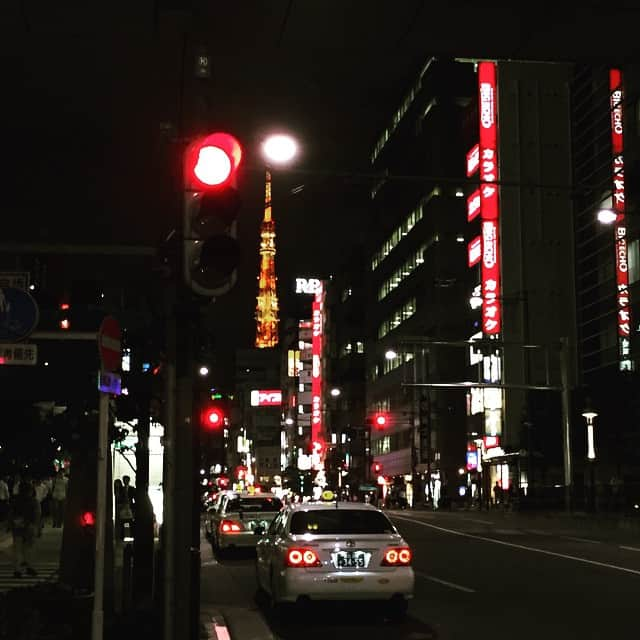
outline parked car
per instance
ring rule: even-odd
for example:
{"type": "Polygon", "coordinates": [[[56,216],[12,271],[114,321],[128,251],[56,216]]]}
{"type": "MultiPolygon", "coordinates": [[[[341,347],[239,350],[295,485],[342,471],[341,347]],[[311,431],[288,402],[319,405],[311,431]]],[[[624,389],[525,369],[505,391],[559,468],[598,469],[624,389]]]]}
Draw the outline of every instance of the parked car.
{"type": "Polygon", "coordinates": [[[390,617],[401,618],[406,612],[409,599],[413,597],[415,577],[412,567],[412,550],[385,514],[372,505],[352,502],[290,504],[284,508],[267,528],[260,527],[255,531],[260,537],[256,549],[256,572],[259,591],[266,593],[272,606],[282,603],[315,600],[373,600],[386,601],[390,617]]]}
{"type": "Polygon", "coordinates": [[[228,491],[220,494],[213,505],[208,509],[205,524],[206,533],[215,551],[223,551],[231,548],[248,547],[255,547],[260,537],[254,534],[255,528],[264,529],[269,527],[271,523],[283,506],[281,500],[274,495],[265,493],[253,494],[228,491]]]}

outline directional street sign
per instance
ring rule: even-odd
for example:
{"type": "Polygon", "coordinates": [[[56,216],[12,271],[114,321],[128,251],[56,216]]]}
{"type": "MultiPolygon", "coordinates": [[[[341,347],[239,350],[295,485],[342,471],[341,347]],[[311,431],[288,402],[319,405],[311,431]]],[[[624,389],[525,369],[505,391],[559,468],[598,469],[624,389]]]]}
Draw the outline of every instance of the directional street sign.
{"type": "Polygon", "coordinates": [[[119,395],[121,394],[121,377],[117,374],[106,371],[99,371],[98,387],[99,391],[110,394],[119,395]]]}
{"type": "Polygon", "coordinates": [[[37,344],[19,343],[14,344],[0,343],[0,365],[37,365],[37,344]]]}
{"type": "Polygon", "coordinates": [[[121,362],[121,331],[120,326],[117,320],[110,316],[106,316],[102,322],[98,334],[98,347],[103,370],[113,372],[119,369],[121,362]]]}
{"type": "Polygon", "coordinates": [[[21,340],[27,337],[36,328],[39,318],[39,309],[35,300],[27,291],[13,287],[0,288],[0,341],[12,342],[21,340]]]}

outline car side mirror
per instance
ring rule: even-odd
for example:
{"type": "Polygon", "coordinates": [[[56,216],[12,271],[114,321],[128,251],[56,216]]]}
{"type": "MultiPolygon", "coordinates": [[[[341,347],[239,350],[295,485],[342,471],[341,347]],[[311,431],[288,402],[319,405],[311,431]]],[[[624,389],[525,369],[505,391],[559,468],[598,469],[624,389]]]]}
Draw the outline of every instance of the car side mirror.
{"type": "Polygon", "coordinates": [[[262,525],[257,525],[253,530],[255,535],[261,536],[265,534],[266,532],[266,528],[262,525]]]}

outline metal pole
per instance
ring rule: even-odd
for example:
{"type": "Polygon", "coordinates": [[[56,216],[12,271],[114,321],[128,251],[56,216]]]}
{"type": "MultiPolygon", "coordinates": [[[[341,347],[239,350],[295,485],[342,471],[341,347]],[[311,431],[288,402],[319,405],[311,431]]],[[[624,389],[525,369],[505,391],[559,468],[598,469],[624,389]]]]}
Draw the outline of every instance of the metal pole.
{"type": "Polygon", "coordinates": [[[562,337],[560,340],[560,355],[562,410],[563,459],[564,467],[564,493],[565,509],[571,512],[572,504],[572,472],[571,449],[570,414],[569,380],[568,371],[568,338],[562,337]]]}
{"type": "Polygon", "coordinates": [[[92,619],[92,640],[103,640],[103,614],[105,554],[106,506],[107,455],[108,439],[108,423],[109,397],[107,393],[99,392],[99,418],[98,441],[97,472],[97,487],[96,520],[95,526],[96,530],[94,580],[94,593],[92,619]]]}
{"type": "Polygon", "coordinates": [[[175,613],[174,584],[175,579],[174,548],[175,541],[174,506],[176,451],[175,452],[176,420],[176,406],[175,402],[176,392],[176,328],[174,312],[175,294],[175,287],[172,287],[168,297],[167,312],[167,348],[165,414],[164,448],[163,493],[164,499],[163,508],[162,542],[164,581],[164,640],[174,640],[173,628],[175,623],[175,613]]]}

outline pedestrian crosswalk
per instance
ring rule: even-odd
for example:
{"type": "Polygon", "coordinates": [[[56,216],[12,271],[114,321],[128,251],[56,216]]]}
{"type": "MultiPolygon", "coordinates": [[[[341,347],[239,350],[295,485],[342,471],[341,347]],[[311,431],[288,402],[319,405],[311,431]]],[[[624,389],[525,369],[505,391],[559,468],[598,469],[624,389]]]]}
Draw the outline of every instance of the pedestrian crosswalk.
{"type": "Polygon", "coordinates": [[[51,582],[57,580],[58,570],[58,562],[35,562],[34,565],[37,575],[33,576],[29,576],[23,571],[21,577],[15,577],[13,563],[0,562],[0,593],[16,588],[31,586],[44,582],[51,582]]]}

